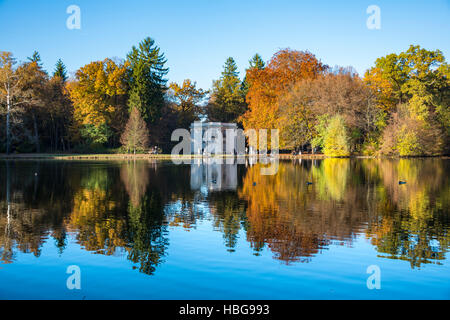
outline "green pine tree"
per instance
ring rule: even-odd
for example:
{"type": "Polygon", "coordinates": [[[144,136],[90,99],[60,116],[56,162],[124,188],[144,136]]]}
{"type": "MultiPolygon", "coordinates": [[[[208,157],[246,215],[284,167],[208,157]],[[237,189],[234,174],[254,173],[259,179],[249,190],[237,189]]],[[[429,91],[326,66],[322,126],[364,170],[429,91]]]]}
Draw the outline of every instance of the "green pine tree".
{"type": "Polygon", "coordinates": [[[64,83],[65,81],[66,83],[67,77],[68,79],[67,74],[66,68],[64,64],[61,59],[59,59],[56,64],[54,73],[53,74],[54,77],[58,77],[62,79],[64,83]]]}
{"type": "Polygon", "coordinates": [[[208,117],[210,121],[229,122],[237,122],[239,118],[246,110],[246,106],[244,96],[241,87],[241,82],[239,78],[239,73],[234,59],[230,57],[226,61],[221,78],[213,83],[213,87],[211,96],[207,111],[208,117]]]}
{"type": "Polygon", "coordinates": [[[226,61],[224,66],[224,70],[222,73],[222,78],[235,79],[239,79],[239,72],[236,70],[238,69],[235,61],[232,57],[228,57],[226,61]]]}
{"type": "Polygon", "coordinates": [[[167,89],[166,86],[167,79],[164,78],[169,70],[165,65],[167,61],[163,53],[160,52],[160,48],[155,45],[155,41],[148,37],[139,43],[138,47],[133,47],[127,58],[130,65],[130,94],[128,104],[130,108],[136,107],[147,122],[154,123],[160,117],[162,109],[164,105],[164,94],[167,89]]]}
{"type": "Polygon", "coordinates": [[[32,56],[27,58],[30,62],[36,62],[39,67],[41,67],[42,66],[40,54],[36,51],[34,51],[32,56]]]}
{"type": "Polygon", "coordinates": [[[261,56],[257,53],[258,54],[255,54],[249,62],[250,67],[249,67],[250,69],[255,68],[261,70],[265,68],[265,64],[261,56]]]}

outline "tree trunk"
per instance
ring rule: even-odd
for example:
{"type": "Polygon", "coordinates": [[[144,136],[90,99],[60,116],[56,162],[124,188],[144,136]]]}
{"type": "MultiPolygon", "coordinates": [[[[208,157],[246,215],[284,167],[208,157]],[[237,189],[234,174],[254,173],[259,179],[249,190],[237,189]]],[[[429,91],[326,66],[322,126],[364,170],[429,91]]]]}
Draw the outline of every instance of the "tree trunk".
{"type": "Polygon", "coordinates": [[[58,141],[57,138],[58,128],[53,116],[53,114],[51,114],[51,123],[50,138],[51,148],[52,152],[55,152],[57,149],[58,144],[57,141],[58,141]]]}
{"type": "Polygon", "coordinates": [[[34,140],[35,140],[36,152],[39,153],[40,153],[40,148],[39,139],[38,128],[36,118],[35,112],[33,110],[32,114],[33,120],[34,131],[35,135],[34,140]]]}
{"type": "Polygon", "coordinates": [[[61,132],[60,136],[61,142],[62,150],[64,153],[66,149],[65,146],[63,132],[61,132]]]}

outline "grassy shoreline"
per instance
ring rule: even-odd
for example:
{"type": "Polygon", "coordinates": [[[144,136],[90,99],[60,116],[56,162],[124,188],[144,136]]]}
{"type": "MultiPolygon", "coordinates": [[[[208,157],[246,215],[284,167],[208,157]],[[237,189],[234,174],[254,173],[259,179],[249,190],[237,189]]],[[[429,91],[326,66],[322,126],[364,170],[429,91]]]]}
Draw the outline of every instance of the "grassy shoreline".
{"type": "MultiPolygon", "coordinates": [[[[0,160],[172,160],[173,158],[171,154],[159,154],[157,155],[145,154],[73,154],[39,153],[41,154],[12,154],[8,155],[4,154],[0,154],[0,160]]],[[[335,158],[320,154],[314,154],[316,155],[308,154],[296,155],[294,156],[290,154],[281,154],[277,156],[280,159],[316,159],[335,158]]],[[[197,155],[188,156],[180,155],[174,158],[184,160],[187,159],[192,159],[211,158],[197,155]]],[[[408,158],[437,158],[450,159],[450,156],[441,155],[439,156],[423,156],[405,157],[408,158]]],[[[354,155],[347,157],[341,157],[344,158],[373,159],[380,158],[381,157],[354,155]]],[[[234,156],[223,155],[222,158],[229,158],[234,156]]],[[[403,157],[396,157],[393,159],[398,159],[403,157]]],[[[251,156],[245,155],[246,159],[251,156]]],[[[386,159],[390,157],[382,157],[386,159]]]]}
{"type": "MultiPolygon", "coordinates": [[[[0,159],[5,160],[138,160],[142,159],[144,160],[149,159],[170,160],[173,158],[171,154],[160,154],[156,155],[148,154],[76,154],[42,154],[12,154],[8,155],[4,154],[0,154],[0,159]]],[[[284,159],[292,159],[296,158],[313,159],[318,159],[327,158],[327,156],[319,154],[317,155],[311,155],[293,156],[289,154],[280,154],[277,158],[284,159]]],[[[189,156],[179,155],[174,157],[177,159],[193,159],[210,158],[199,155],[191,155],[189,156]]],[[[234,156],[223,155],[222,158],[229,158],[234,156]]],[[[244,157],[251,157],[247,155],[244,157]]]]}

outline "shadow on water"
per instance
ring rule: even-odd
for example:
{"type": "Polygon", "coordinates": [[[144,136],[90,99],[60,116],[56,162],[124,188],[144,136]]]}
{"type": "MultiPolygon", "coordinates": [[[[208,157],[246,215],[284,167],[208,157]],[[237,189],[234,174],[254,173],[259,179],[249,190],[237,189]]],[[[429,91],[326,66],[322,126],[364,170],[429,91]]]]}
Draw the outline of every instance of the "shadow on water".
{"type": "Polygon", "coordinates": [[[325,159],[321,160],[282,162],[276,175],[264,176],[260,174],[261,164],[207,164],[199,162],[177,166],[167,162],[134,161],[130,162],[106,162],[8,161],[0,162],[0,174],[4,183],[0,193],[0,258],[3,263],[14,263],[18,252],[28,253],[39,257],[44,243],[52,240],[63,254],[70,234],[84,250],[101,255],[125,256],[141,273],[152,274],[167,258],[171,228],[196,229],[199,222],[211,221],[211,232],[222,232],[225,251],[236,252],[239,240],[250,244],[254,255],[261,255],[264,250],[272,252],[273,258],[287,264],[309,261],[332,245],[351,247],[356,237],[365,236],[381,257],[408,261],[413,269],[428,263],[440,264],[449,248],[449,226],[450,185],[447,178],[450,162],[442,159],[372,160],[325,159]]]}

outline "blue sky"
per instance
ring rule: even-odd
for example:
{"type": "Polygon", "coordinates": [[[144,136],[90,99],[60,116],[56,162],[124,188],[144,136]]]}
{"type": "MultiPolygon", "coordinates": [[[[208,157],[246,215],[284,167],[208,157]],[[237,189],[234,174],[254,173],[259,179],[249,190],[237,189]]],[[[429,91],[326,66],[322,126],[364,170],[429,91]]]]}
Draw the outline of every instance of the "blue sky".
{"type": "Polygon", "coordinates": [[[234,57],[239,67],[242,76],[250,58],[258,51],[266,62],[279,49],[288,47],[299,50],[309,50],[328,65],[354,66],[360,74],[373,65],[376,58],[391,53],[406,50],[410,44],[418,44],[428,49],[441,49],[448,60],[450,49],[450,0],[415,1],[411,0],[330,1],[324,0],[307,1],[301,0],[193,0],[189,1],[175,0],[112,0],[108,1],[92,0],[0,0],[0,50],[13,52],[17,59],[24,61],[35,49],[40,52],[46,70],[52,71],[57,60],[61,58],[71,72],[90,62],[110,57],[125,58],[131,47],[147,36],[154,38],[168,59],[169,80],[179,82],[186,78],[196,81],[199,86],[206,89],[210,87],[213,79],[217,79],[228,56],[234,57]],[[66,28],[67,13],[66,8],[73,4],[81,8],[81,30],[70,30],[66,28]],[[381,30],[369,30],[366,26],[367,15],[366,10],[369,5],[378,5],[381,10],[381,30]]]}

